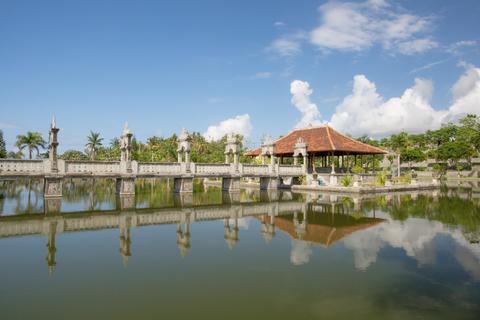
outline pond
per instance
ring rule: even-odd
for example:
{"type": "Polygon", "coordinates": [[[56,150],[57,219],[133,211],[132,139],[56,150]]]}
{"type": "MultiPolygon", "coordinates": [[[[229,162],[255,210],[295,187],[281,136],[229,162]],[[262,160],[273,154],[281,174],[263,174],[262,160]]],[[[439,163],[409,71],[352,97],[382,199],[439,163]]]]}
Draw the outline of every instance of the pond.
{"type": "Polygon", "coordinates": [[[160,180],[142,180],[137,182],[135,198],[116,198],[113,180],[66,180],[62,199],[44,200],[42,182],[34,180],[0,182],[0,307],[2,319],[346,319],[477,319],[480,311],[480,194],[477,188],[444,188],[426,193],[372,195],[350,197],[328,194],[299,194],[288,192],[263,192],[253,189],[242,190],[240,194],[224,194],[217,188],[196,183],[194,194],[174,195],[170,183],[160,180]]]}

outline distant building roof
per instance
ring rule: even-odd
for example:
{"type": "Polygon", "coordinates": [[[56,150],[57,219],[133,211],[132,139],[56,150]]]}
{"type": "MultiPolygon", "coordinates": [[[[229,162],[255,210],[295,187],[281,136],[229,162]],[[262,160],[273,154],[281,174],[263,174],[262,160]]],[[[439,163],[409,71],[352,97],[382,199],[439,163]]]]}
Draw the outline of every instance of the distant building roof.
{"type": "MultiPolygon", "coordinates": [[[[274,142],[274,155],[289,155],[294,153],[294,148],[299,138],[303,139],[306,145],[308,153],[329,153],[333,152],[335,154],[385,154],[388,152],[378,147],[372,146],[349,137],[335,130],[326,124],[322,126],[298,129],[295,129],[285,136],[280,138],[274,142]]],[[[247,152],[247,155],[252,156],[257,156],[261,154],[261,147],[247,152]]]]}

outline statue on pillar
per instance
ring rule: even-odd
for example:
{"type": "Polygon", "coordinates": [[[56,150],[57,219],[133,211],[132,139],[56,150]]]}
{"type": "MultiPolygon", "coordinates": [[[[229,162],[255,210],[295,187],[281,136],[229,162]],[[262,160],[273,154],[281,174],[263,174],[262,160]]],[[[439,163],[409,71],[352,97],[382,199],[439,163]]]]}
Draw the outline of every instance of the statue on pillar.
{"type": "Polygon", "coordinates": [[[237,166],[239,162],[239,153],[240,149],[239,142],[236,136],[232,133],[231,133],[227,135],[227,139],[225,143],[225,163],[228,164],[230,163],[230,154],[233,154],[234,159],[233,160],[234,165],[237,166]]]}
{"type": "Polygon", "coordinates": [[[182,131],[177,140],[178,147],[177,148],[178,158],[178,162],[181,163],[183,162],[186,163],[186,171],[189,172],[190,170],[190,165],[189,167],[190,162],[191,140],[191,138],[188,132],[184,127],[182,131]]]}
{"type": "Polygon", "coordinates": [[[266,136],[262,144],[261,148],[262,164],[265,164],[265,160],[267,155],[269,155],[271,159],[270,165],[274,165],[275,163],[275,159],[274,150],[275,144],[270,135],[266,136]]]}
{"type": "Polygon", "coordinates": [[[120,141],[121,159],[121,163],[124,163],[126,172],[128,173],[132,172],[132,163],[131,165],[132,157],[132,139],[133,135],[130,131],[128,127],[128,123],[126,122],[124,126],[124,127],[120,141]]]}
{"type": "Polygon", "coordinates": [[[303,168],[306,173],[307,165],[306,161],[307,157],[307,147],[305,142],[303,138],[299,137],[296,142],[294,146],[294,156],[293,154],[294,160],[294,165],[298,165],[298,158],[299,156],[303,156],[303,168]]]}
{"type": "Polygon", "coordinates": [[[56,124],[55,117],[53,117],[50,130],[49,133],[49,145],[48,147],[49,153],[50,169],[52,173],[58,173],[57,148],[59,144],[58,139],[58,133],[60,129],[56,127],[56,124]]]}

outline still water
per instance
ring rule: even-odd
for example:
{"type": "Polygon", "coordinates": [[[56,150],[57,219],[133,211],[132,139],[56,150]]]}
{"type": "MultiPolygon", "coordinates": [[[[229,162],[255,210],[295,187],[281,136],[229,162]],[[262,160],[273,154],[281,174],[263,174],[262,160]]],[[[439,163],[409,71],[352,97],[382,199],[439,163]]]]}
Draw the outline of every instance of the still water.
{"type": "Polygon", "coordinates": [[[471,189],[444,189],[434,192],[355,198],[321,194],[299,194],[245,190],[235,195],[224,194],[218,189],[196,185],[194,195],[176,196],[165,181],[138,181],[135,198],[115,198],[114,182],[107,180],[73,180],[65,182],[63,199],[59,200],[43,200],[41,181],[0,181],[0,319],[351,319],[478,319],[480,312],[480,194],[471,189]]]}

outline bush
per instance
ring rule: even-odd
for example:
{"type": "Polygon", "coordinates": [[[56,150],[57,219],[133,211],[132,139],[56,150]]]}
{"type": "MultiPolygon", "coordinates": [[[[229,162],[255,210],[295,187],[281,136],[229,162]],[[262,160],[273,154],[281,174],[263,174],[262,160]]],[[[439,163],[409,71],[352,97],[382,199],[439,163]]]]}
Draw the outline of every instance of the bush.
{"type": "Polygon", "coordinates": [[[387,177],[386,173],[382,171],[377,174],[377,183],[382,186],[384,186],[386,182],[387,178],[387,177]]]}
{"type": "Polygon", "coordinates": [[[353,177],[351,175],[347,175],[342,177],[341,182],[342,186],[347,187],[351,186],[353,182],[353,177]]]}
{"type": "Polygon", "coordinates": [[[353,172],[351,173],[358,174],[363,174],[364,172],[363,168],[360,166],[357,165],[353,166],[351,170],[353,172]]]}

